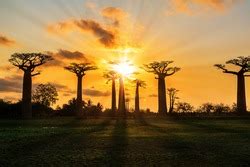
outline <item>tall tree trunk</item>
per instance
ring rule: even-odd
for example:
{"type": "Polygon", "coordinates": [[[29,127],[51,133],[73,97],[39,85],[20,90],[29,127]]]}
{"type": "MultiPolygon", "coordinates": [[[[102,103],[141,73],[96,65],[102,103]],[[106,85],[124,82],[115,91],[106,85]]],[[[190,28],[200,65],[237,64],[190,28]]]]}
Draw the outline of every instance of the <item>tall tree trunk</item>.
{"type": "Polygon", "coordinates": [[[140,111],[139,102],[139,87],[138,83],[136,83],[136,87],[135,98],[135,112],[137,115],[140,111]]]}
{"type": "Polygon", "coordinates": [[[84,117],[86,116],[84,112],[83,114],[83,108],[82,93],[82,76],[77,76],[78,81],[77,86],[77,100],[76,98],[77,102],[76,100],[77,116],[80,117],[84,117]]]}
{"type": "Polygon", "coordinates": [[[32,110],[31,97],[32,91],[31,93],[32,89],[32,80],[31,71],[25,71],[24,74],[23,80],[23,84],[22,101],[22,117],[25,119],[31,119],[32,117],[32,110]]]}
{"type": "Polygon", "coordinates": [[[115,79],[113,79],[112,82],[112,115],[114,116],[116,112],[116,92],[115,79]]]}
{"type": "Polygon", "coordinates": [[[170,99],[169,106],[169,113],[171,114],[173,111],[173,99],[174,101],[172,94],[170,92],[169,99],[170,99]]]}
{"type": "Polygon", "coordinates": [[[165,77],[163,77],[159,76],[158,79],[158,110],[159,114],[164,115],[167,113],[166,95],[165,77]]]}
{"type": "Polygon", "coordinates": [[[237,111],[238,113],[242,113],[246,112],[246,102],[245,87],[245,81],[244,74],[239,73],[237,76],[237,111]]]}
{"type": "Polygon", "coordinates": [[[119,82],[120,82],[119,93],[119,97],[118,110],[120,115],[125,116],[126,114],[125,101],[125,97],[124,86],[123,79],[124,78],[120,77],[119,82]]]}

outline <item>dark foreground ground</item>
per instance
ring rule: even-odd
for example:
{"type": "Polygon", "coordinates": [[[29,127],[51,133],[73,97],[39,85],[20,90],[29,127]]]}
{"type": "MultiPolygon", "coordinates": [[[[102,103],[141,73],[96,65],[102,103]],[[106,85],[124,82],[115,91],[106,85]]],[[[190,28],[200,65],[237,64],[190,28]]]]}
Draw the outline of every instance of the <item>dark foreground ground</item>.
{"type": "Polygon", "coordinates": [[[58,119],[43,120],[21,121],[19,120],[13,121],[0,120],[0,166],[102,166],[250,166],[250,119],[232,119],[218,120],[214,119],[204,120],[191,119],[181,120],[151,118],[134,120],[135,119],[122,120],[110,119],[106,118],[86,120],[79,120],[72,118],[56,118],[58,119]]]}

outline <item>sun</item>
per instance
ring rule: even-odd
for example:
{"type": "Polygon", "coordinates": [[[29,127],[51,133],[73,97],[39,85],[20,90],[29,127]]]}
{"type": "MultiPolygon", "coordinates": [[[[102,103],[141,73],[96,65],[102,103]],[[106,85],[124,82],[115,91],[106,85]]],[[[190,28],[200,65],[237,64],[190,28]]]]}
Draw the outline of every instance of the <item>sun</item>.
{"type": "Polygon", "coordinates": [[[113,70],[125,77],[130,77],[132,73],[133,74],[135,72],[135,68],[130,61],[126,58],[122,58],[118,63],[113,65],[113,70]]]}

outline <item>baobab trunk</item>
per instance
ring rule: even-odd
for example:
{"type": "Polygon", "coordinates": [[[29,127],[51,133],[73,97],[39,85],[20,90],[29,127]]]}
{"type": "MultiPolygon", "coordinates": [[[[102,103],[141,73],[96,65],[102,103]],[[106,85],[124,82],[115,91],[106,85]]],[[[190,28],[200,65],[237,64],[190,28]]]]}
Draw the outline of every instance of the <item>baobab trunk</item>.
{"type": "Polygon", "coordinates": [[[173,112],[174,98],[172,96],[171,94],[169,98],[170,100],[169,106],[170,104],[169,109],[169,113],[171,114],[173,112]]]}
{"type": "Polygon", "coordinates": [[[82,76],[78,76],[77,79],[78,77],[77,90],[77,97],[76,101],[77,99],[76,104],[77,102],[76,107],[77,111],[75,112],[77,112],[77,116],[80,117],[85,117],[85,113],[83,113],[83,109],[82,94],[82,76]]]}
{"type": "Polygon", "coordinates": [[[246,111],[246,102],[245,87],[245,81],[244,74],[238,74],[237,77],[237,82],[238,80],[237,85],[237,112],[240,113],[245,113],[246,111]]]}
{"type": "Polygon", "coordinates": [[[116,90],[115,81],[113,78],[112,83],[112,115],[114,116],[116,112],[116,90]]]}
{"type": "Polygon", "coordinates": [[[136,83],[136,87],[135,98],[135,112],[137,115],[140,111],[139,104],[139,87],[138,83],[136,83]]]}
{"type": "Polygon", "coordinates": [[[22,117],[25,119],[31,119],[32,117],[32,108],[31,99],[32,83],[32,78],[31,71],[25,71],[24,74],[23,81],[23,85],[22,102],[22,117]]]}
{"type": "Polygon", "coordinates": [[[166,96],[166,90],[165,81],[165,77],[163,77],[159,76],[158,81],[158,110],[159,114],[164,115],[165,115],[167,111],[166,96]]]}
{"type": "Polygon", "coordinates": [[[123,79],[122,76],[119,80],[120,84],[119,91],[119,97],[118,110],[120,115],[125,116],[126,114],[125,101],[125,97],[124,86],[123,79]]]}

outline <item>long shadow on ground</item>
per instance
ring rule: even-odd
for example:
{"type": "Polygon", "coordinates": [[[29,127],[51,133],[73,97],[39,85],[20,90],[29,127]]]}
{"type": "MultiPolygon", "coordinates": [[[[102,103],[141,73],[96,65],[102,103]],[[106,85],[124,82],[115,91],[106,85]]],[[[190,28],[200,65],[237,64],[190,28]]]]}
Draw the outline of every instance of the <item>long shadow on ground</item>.
{"type": "Polygon", "coordinates": [[[106,165],[109,166],[125,166],[126,158],[126,151],[128,143],[127,128],[127,124],[126,119],[119,118],[118,117],[114,126],[114,129],[112,133],[111,145],[108,151],[107,152],[106,165]]]}
{"type": "Polygon", "coordinates": [[[249,136],[249,132],[226,127],[224,127],[221,125],[208,124],[197,121],[187,120],[172,120],[170,121],[180,127],[175,131],[167,126],[162,127],[154,124],[152,124],[143,118],[140,118],[138,121],[140,124],[149,130],[158,132],[164,135],[161,138],[154,140],[157,141],[169,156],[166,159],[165,164],[173,166],[203,166],[201,165],[210,166],[230,166],[247,165],[249,161],[246,155],[249,151],[246,149],[249,148],[248,140],[246,140],[246,136],[249,136]],[[244,143],[246,148],[240,147],[244,143]]]}
{"type": "MultiPolygon", "coordinates": [[[[67,151],[75,151],[74,154],[80,153],[84,152],[84,148],[88,135],[93,133],[103,131],[110,124],[110,120],[108,119],[96,124],[84,124],[82,120],[74,119],[74,120],[63,125],[57,129],[53,130],[54,129],[40,132],[44,134],[37,138],[33,137],[27,137],[27,139],[23,139],[20,141],[15,141],[11,147],[3,152],[3,157],[1,157],[0,163],[5,166],[27,166],[28,163],[31,166],[35,165],[39,165],[44,166],[56,164],[63,164],[63,161],[69,161],[68,163],[72,165],[76,161],[81,161],[80,159],[84,157],[77,157],[77,155],[72,155],[76,157],[74,158],[67,159],[68,154],[67,151]]],[[[87,163],[85,158],[83,164],[87,163]]]]}

